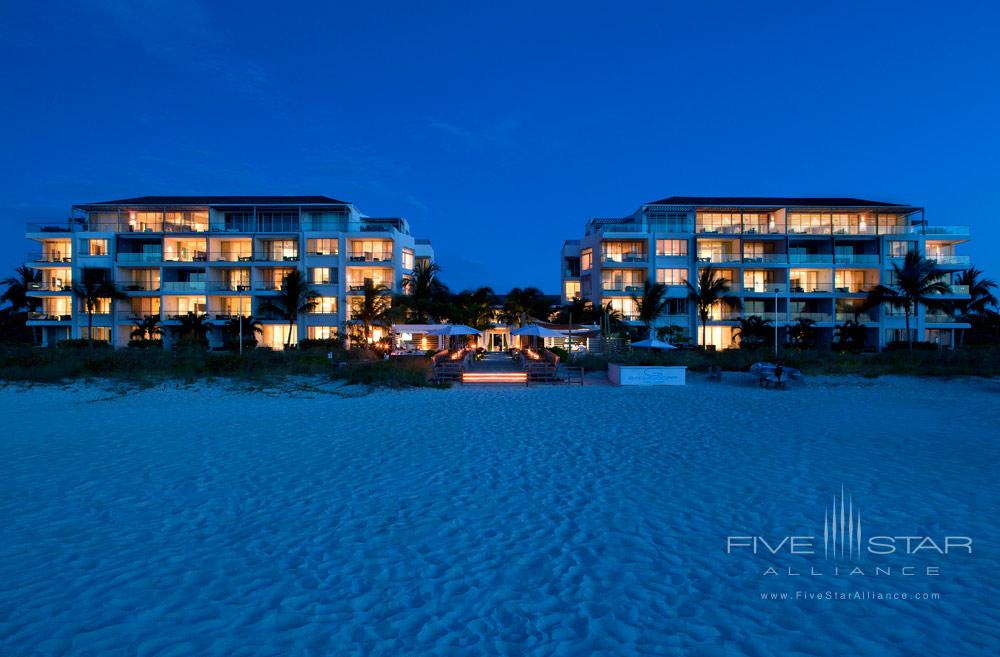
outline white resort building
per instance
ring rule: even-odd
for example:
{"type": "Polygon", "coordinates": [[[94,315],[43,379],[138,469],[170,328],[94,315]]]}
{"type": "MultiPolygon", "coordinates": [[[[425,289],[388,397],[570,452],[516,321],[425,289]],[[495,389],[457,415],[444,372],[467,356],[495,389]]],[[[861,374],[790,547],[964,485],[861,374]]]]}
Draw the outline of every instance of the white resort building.
{"type": "Polygon", "coordinates": [[[73,287],[84,269],[98,269],[106,280],[114,281],[127,298],[104,302],[93,315],[93,337],[121,347],[129,342],[135,324],[150,316],[158,317],[165,344],[171,343],[173,327],[189,312],[205,316],[210,327],[208,338],[213,347],[221,344],[223,327],[238,316],[253,316],[261,324],[262,333],[256,336],[259,344],[281,350],[287,338],[288,321],[261,311],[267,300],[277,296],[288,273],[299,269],[318,296],[314,311],[300,317],[292,332],[292,344],[301,339],[326,339],[343,333],[351,317],[352,304],[368,279],[396,293],[403,292],[415,264],[434,259],[430,240],[413,238],[406,219],[366,217],[349,203],[322,196],[150,196],[74,206],[68,223],[28,225],[27,237],[38,245],[27,263],[42,272],[42,281],[30,294],[41,299],[41,309],[28,322],[40,334],[43,345],[54,345],[61,339],[87,337],[88,318],[82,300],[74,297],[73,287]]]}
{"type": "MultiPolygon", "coordinates": [[[[880,348],[892,341],[905,340],[904,313],[888,309],[866,311],[862,308],[867,292],[880,283],[892,285],[892,266],[913,249],[935,262],[949,284],[970,265],[968,256],[957,254],[957,246],[970,239],[967,226],[940,226],[927,224],[923,208],[848,198],[697,197],[672,197],[644,204],[628,217],[590,219],[582,239],[565,241],[561,256],[563,302],[579,297],[601,305],[610,303],[626,322],[636,323],[637,311],[632,295],[639,296],[646,280],[665,284],[670,299],[668,312],[659,319],[658,326],[676,325],[697,343],[702,340],[695,303],[689,301],[686,281],[697,281],[699,269],[711,265],[742,304],[742,311],[727,310],[721,304],[710,313],[704,342],[721,349],[736,346],[738,319],[754,315],[770,320],[783,333],[800,319],[814,320],[821,344],[832,341],[836,326],[854,318],[865,326],[867,346],[880,348]]],[[[969,328],[950,315],[920,310],[912,326],[920,340],[953,346],[956,329],[969,328]]],[[[952,283],[947,299],[968,298],[968,289],[952,283]]]]}

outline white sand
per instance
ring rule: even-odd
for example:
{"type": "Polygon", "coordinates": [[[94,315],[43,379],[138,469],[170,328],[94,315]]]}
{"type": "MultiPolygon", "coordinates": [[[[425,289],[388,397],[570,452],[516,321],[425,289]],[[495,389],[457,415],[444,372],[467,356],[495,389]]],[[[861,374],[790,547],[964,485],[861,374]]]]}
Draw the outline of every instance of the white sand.
{"type": "Polygon", "coordinates": [[[75,387],[0,388],[4,432],[0,438],[0,655],[680,655],[993,655],[1000,640],[998,437],[1000,394],[984,380],[830,379],[784,392],[696,379],[687,388],[466,388],[342,395],[273,389],[264,395],[205,385],[130,391],[75,387]],[[976,537],[975,555],[948,557],[940,577],[863,583],[859,588],[941,592],[942,600],[922,602],[780,602],[760,600],[760,591],[854,590],[858,584],[843,580],[763,582],[761,557],[725,554],[726,534],[791,534],[821,527],[823,511],[842,485],[863,508],[866,523],[904,532],[967,534],[976,537]]]}

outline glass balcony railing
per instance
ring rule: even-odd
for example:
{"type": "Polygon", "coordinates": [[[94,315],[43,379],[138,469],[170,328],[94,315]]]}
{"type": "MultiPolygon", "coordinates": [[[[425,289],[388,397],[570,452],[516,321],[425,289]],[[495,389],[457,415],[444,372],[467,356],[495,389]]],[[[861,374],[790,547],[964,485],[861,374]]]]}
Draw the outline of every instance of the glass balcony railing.
{"type": "Polygon", "coordinates": [[[803,319],[811,320],[815,322],[829,322],[833,321],[832,313],[816,312],[791,312],[788,319],[793,322],[803,319]]]}
{"type": "Polygon", "coordinates": [[[787,229],[788,234],[795,235],[832,235],[832,226],[798,225],[789,225],[787,229]]]}
{"type": "Polygon", "coordinates": [[[840,322],[852,321],[855,320],[863,324],[870,323],[874,323],[878,320],[864,312],[840,311],[835,312],[835,321],[840,322]]]}
{"type": "Polygon", "coordinates": [[[40,311],[32,311],[28,313],[28,319],[35,321],[54,321],[67,322],[72,320],[72,315],[68,313],[62,314],[56,312],[40,311]]]}
{"type": "Polygon", "coordinates": [[[73,288],[71,281],[53,280],[35,283],[29,283],[28,288],[29,292],[72,292],[73,288]]]}
{"type": "Polygon", "coordinates": [[[891,225],[887,226],[878,226],[878,235],[906,235],[917,234],[919,231],[919,227],[910,225],[891,225]]]}
{"type": "Polygon", "coordinates": [[[116,256],[117,262],[121,264],[157,264],[163,261],[163,256],[161,252],[151,252],[139,253],[119,252],[116,256]]]}
{"type": "Polygon", "coordinates": [[[183,252],[167,253],[163,255],[163,262],[167,263],[186,262],[197,262],[202,263],[207,261],[208,255],[206,251],[197,251],[183,252]]]}
{"type": "Polygon", "coordinates": [[[253,255],[253,260],[257,262],[295,262],[299,260],[298,252],[267,252],[263,253],[257,253],[253,255]]]}
{"type": "Polygon", "coordinates": [[[27,254],[27,262],[36,263],[61,263],[68,264],[72,262],[72,252],[52,251],[40,253],[38,252],[31,252],[27,254]]]}
{"type": "Polygon", "coordinates": [[[117,321],[122,322],[140,322],[150,317],[160,318],[161,314],[158,310],[137,310],[129,309],[127,310],[120,310],[116,312],[117,321]]]}
{"type": "Polygon", "coordinates": [[[619,264],[640,263],[644,263],[648,261],[648,255],[645,253],[623,253],[619,254],[602,254],[601,259],[602,264],[619,264]]]}
{"type": "Polygon", "coordinates": [[[638,293],[640,293],[643,289],[643,284],[605,283],[602,286],[602,291],[607,292],[638,293]]]}
{"type": "Polygon", "coordinates": [[[926,236],[942,236],[965,237],[970,236],[970,226],[926,226],[923,231],[926,236]]]}
{"type": "Polygon", "coordinates": [[[833,264],[833,254],[803,253],[791,253],[787,255],[789,264],[833,264]]]}
{"type": "Polygon", "coordinates": [[[879,264],[879,256],[876,254],[848,254],[840,253],[834,255],[834,263],[839,264],[875,265],[879,264]]]}
{"type": "Polygon", "coordinates": [[[243,293],[250,292],[252,288],[248,281],[211,281],[206,283],[206,290],[211,291],[228,292],[243,293]]]}
{"type": "Polygon", "coordinates": [[[215,262],[230,263],[241,262],[248,263],[253,261],[254,259],[251,249],[247,248],[246,250],[230,251],[210,251],[207,253],[208,257],[208,262],[215,262]]]}
{"type": "Polygon", "coordinates": [[[944,313],[926,313],[924,317],[925,322],[930,323],[954,323],[958,321],[957,317],[944,313]]]}
{"type": "Polygon", "coordinates": [[[205,292],[206,288],[206,281],[161,281],[161,290],[164,292],[205,292]]]}
{"type": "Polygon", "coordinates": [[[355,251],[350,253],[349,258],[348,257],[350,263],[355,263],[359,262],[366,263],[386,263],[392,261],[392,252],[357,252],[355,251]]]}
{"type": "Polygon", "coordinates": [[[161,289],[159,280],[126,280],[124,281],[119,281],[116,283],[120,289],[126,292],[147,292],[158,291],[161,289]]]}
{"type": "Polygon", "coordinates": [[[788,254],[781,254],[769,253],[767,254],[744,255],[743,262],[747,264],[787,264],[788,260],[788,254]]]}
{"type": "Polygon", "coordinates": [[[28,222],[26,225],[26,231],[30,233],[69,233],[83,228],[79,223],[72,220],[68,220],[64,222],[28,222]]]}
{"type": "Polygon", "coordinates": [[[933,261],[938,265],[945,266],[970,266],[970,256],[954,255],[928,255],[927,258],[933,261]]]}
{"type": "Polygon", "coordinates": [[[739,263],[742,261],[742,257],[738,254],[730,253],[701,253],[697,258],[697,263],[739,263]]]}
{"type": "Polygon", "coordinates": [[[788,288],[786,284],[764,283],[744,283],[743,289],[744,294],[770,294],[781,293],[787,290],[788,288]]]}

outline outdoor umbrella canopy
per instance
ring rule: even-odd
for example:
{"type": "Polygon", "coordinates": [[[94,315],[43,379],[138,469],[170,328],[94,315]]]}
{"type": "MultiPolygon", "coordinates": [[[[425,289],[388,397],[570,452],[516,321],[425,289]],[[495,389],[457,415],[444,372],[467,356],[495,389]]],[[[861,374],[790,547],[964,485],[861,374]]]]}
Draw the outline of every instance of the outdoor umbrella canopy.
{"type": "Polygon", "coordinates": [[[465,325],[445,325],[443,327],[429,331],[426,335],[439,336],[450,336],[473,335],[479,335],[480,331],[465,325]]]}
{"type": "Polygon", "coordinates": [[[531,337],[542,337],[561,338],[566,337],[566,332],[562,332],[540,326],[536,324],[531,324],[511,331],[512,335],[531,337]]]}
{"type": "Polygon", "coordinates": [[[673,345],[668,343],[654,338],[646,338],[648,339],[638,341],[631,343],[631,346],[635,348],[647,348],[652,349],[673,350],[678,348],[673,345]]]}

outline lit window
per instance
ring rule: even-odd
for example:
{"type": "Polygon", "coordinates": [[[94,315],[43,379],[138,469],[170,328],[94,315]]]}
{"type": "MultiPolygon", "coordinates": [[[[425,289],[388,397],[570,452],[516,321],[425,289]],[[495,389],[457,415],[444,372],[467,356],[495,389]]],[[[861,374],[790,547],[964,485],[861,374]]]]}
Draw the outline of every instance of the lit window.
{"type": "Polygon", "coordinates": [[[564,297],[567,301],[581,298],[581,287],[579,281],[564,281],[564,297]]]}
{"type": "Polygon", "coordinates": [[[337,334],[337,326],[309,326],[307,329],[307,335],[308,339],[319,340],[327,340],[336,338],[337,334]]]}
{"type": "Polygon", "coordinates": [[[673,268],[669,269],[657,269],[657,282],[664,285],[673,286],[682,286],[686,284],[687,277],[687,270],[682,268],[673,268]]]}
{"type": "Polygon", "coordinates": [[[688,253],[688,244],[687,240],[668,239],[658,239],[656,242],[657,256],[686,256],[688,253]]]}
{"type": "Polygon", "coordinates": [[[89,239],[87,244],[86,253],[91,256],[104,256],[108,255],[108,239],[89,239]]]}
{"type": "Polygon", "coordinates": [[[311,312],[325,314],[332,314],[337,312],[337,301],[336,297],[317,297],[312,300],[317,304],[311,312]]]}
{"type": "Polygon", "coordinates": [[[581,251],[581,270],[588,270],[592,268],[592,249],[588,248],[581,251]]]}
{"type": "Polygon", "coordinates": [[[338,255],[339,249],[339,240],[335,238],[316,238],[307,240],[307,251],[309,255],[323,256],[338,255]]]}
{"type": "Polygon", "coordinates": [[[402,249],[402,269],[407,270],[412,270],[414,267],[414,254],[413,250],[406,248],[402,249]]]}

